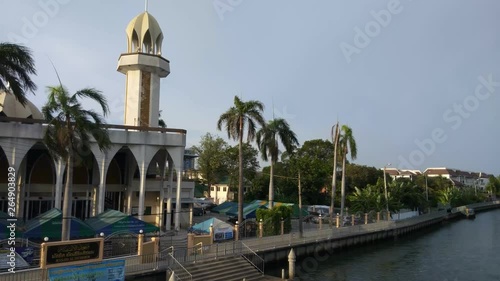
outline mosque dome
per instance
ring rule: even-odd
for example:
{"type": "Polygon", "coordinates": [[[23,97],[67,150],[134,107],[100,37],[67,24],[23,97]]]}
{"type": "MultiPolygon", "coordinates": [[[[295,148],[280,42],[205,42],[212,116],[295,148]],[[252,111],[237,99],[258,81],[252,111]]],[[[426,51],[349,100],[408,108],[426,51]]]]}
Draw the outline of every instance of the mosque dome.
{"type": "Polygon", "coordinates": [[[137,52],[157,55],[161,55],[161,49],[163,38],[163,34],[159,24],[155,18],[150,14],[146,11],[137,16],[131,20],[126,29],[128,40],[128,53],[137,53],[137,52]]]}
{"type": "Polygon", "coordinates": [[[44,119],[42,114],[35,105],[28,100],[27,101],[25,106],[22,105],[13,94],[9,91],[0,91],[0,116],[16,118],[23,118],[38,119],[42,120],[44,119]]]}

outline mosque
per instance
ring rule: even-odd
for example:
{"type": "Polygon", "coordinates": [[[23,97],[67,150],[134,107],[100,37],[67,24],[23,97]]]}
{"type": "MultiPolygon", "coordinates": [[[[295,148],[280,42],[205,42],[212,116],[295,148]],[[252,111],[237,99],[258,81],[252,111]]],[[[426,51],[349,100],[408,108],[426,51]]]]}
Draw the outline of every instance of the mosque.
{"type": "MultiPolygon", "coordinates": [[[[160,79],[167,77],[170,72],[169,61],[162,56],[163,33],[156,19],[147,10],[133,19],[126,28],[127,40],[127,52],[120,55],[117,70],[126,76],[124,125],[106,125],[113,146],[102,153],[95,142],[91,143],[91,148],[86,152],[91,160],[86,163],[75,163],[72,196],[72,215],[81,219],[91,217],[110,209],[118,210],[136,216],[140,219],[153,223],[167,230],[189,227],[192,220],[192,208],[194,193],[194,182],[183,181],[183,173],[186,163],[190,163],[195,156],[186,152],[186,130],[159,127],[160,79]]],[[[0,210],[7,213],[10,201],[15,202],[16,217],[20,220],[26,221],[53,208],[61,209],[66,171],[65,162],[52,158],[42,140],[48,125],[39,109],[30,102],[25,106],[21,105],[10,92],[0,92],[0,172],[0,210]],[[9,167],[15,168],[16,198],[8,198],[8,182],[12,180],[8,174],[9,167]]]]}

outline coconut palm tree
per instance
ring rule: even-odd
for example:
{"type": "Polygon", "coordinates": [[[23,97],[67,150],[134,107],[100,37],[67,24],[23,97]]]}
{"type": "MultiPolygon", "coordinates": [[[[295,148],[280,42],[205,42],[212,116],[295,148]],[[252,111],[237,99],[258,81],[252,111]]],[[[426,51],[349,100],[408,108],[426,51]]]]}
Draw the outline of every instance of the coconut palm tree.
{"type": "Polygon", "coordinates": [[[335,195],[336,191],[337,173],[337,166],[338,162],[337,158],[338,154],[339,139],[340,131],[339,122],[337,122],[337,124],[332,127],[332,140],[334,144],[334,159],[333,163],[332,182],[331,196],[330,213],[330,226],[333,226],[334,206],[335,195]]]}
{"type": "Polygon", "coordinates": [[[100,91],[90,88],[83,89],[72,95],[62,86],[48,87],[49,95],[47,103],[42,109],[45,118],[49,123],[45,134],[43,140],[49,151],[56,158],[66,160],[66,180],[64,189],[63,210],[63,219],[61,240],[70,240],[70,230],[72,198],[73,166],[76,160],[84,158],[89,154],[84,152],[89,150],[90,144],[90,138],[93,137],[97,143],[101,151],[105,151],[111,144],[107,130],[101,126],[104,124],[103,118],[99,113],[93,110],[84,108],[78,99],[87,98],[98,103],[102,110],[105,117],[109,112],[109,110],[106,99],[100,91]]]}
{"type": "Polygon", "coordinates": [[[341,217],[342,219],[344,214],[345,200],[345,178],[346,164],[347,156],[350,152],[351,160],[355,160],[357,156],[357,148],[355,139],[353,135],[352,129],[346,125],[341,126],[341,132],[339,140],[339,145],[341,150],[342,160],[342,168],[341,191],[341,217]]]}
{"type": "Polygon", "coordinates": [[[274,172],[273,168],[278,160],[279,154],[279,142],[283,145],[288,153],[292,153],[295,147],[299,144],[295,133],[291,130],[289,125],[286,120],[279,118],[270,121],[258,131],[256,135],[257,141],[263,160],[266,161],[271,160],[270,167],[269,196],[269,207],[272,208],[274,200],[274,191],[273,180],[274,172]]]}
{"type": "Polygon", "coordinates": [[[257,125],[265,126],[265,121],[263,115],[264,105],[260,101],[252,100],[245,102],[235,95],[234,100],[234,105],[221,115],[217,123],[218,130],[222,130],[223,125],[224,126],[229,138],[233,138],[234,140],[238,140],[239,146],[239,163],[238,208],[238,222],[243,222],[243,139],[246,127],[247,129],[247,142],[251,142],[255,139],[256,129],[257,125]]]}
{"type": "Polygon", "coordinates": [[[6,90],[9,88],[20,103],[25,105],[27,101],[26,96],[26,92],[29,91],[33,92],[38,88],[32,80],[31,81],[30,75],[36,75],[36,71],[33,57],[31,51],[26,47],[15,44],[2,42],[0,45],[0,90],[6,90]]]}

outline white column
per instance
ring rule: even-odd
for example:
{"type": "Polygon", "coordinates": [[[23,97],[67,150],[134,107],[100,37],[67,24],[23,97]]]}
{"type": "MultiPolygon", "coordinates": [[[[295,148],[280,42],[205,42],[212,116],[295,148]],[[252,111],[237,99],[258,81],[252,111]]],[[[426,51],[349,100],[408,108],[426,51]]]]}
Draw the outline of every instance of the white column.
{"type": "Polygon", "coordinates": [[[161,231],[163,224],[163,209],[165,193],[164,190],[165,168],[166,166],[165,160],[162,160],[159,165],[161,178],[160,179],[160,191],[158,211],[159,224],[158,225],[161,231]]]}
{"type": "Polygon", "coordinates": [[[140,172],[140,177],[139,196],[139,200],[138,209],[139,207],[138,214],[138,219],[143,220],[145,201],[146,177],[148,165],[144,160],[142,160],[139,168],[140,172]]]}
{"type": "Polygon", "coordinates": [[[61,210],[62,197],[62,193],[63,177],[66,163],[60,159],[55,160],[55,174],[56,178],[55,191],[55,202],[54,207],[60,210],[61,210]]]}
{"type": "Polygon", "coordinates": [[[180,223],[181,203],[181,193],[182,173],[182,166],[181,168],[178,164],[177,171],[177,185],[176,196],[176,200],[175,219],[174,217],[175,225],[175,230],[180,230],[180,223]]]}
{"type": "Polygon", "coordinates": [[[98,213],[98,194],[98,187],[94,185],[92,187],[92,216],[96,216],[98,213]]]}
{"type": "Polygon", "coordinates": [[[133,188],[133,181],[136,167],[136,163],[134,159],[134,158],[129,155],[127,158],[127,166],[128,164],[127,171],[127,180],[126,201],[127,199],[126,206],[126,213],[129,215],[133,214],[132,213],[132,197],[134,189],[133,188]]]}
{"type": "Polygon", "coordinates": [[[173,177],[174,171],[172,162],[168,162],[169,168],[169,180],[167,192],[167,213],[166,226],[166,230],[171,230],[171,226],[172,222],[171,220],[172,208],[172,195],[173,181],[173,177]]]}
{"type": "Polygon", "coordinates": [[[126,194],[127,194],[127,206],[126,211],[128,215],[131,215],[132,213],[132,196],[133,192],[131,188],[132,187],[128,187],[126,194]]]}
{"type": "Polygon", "coordinates": [[[16,200],[17,198],[16,209],[16,216],[17,218],[22,220],[24,217],[25,196],[26,176],[26,162],[28,161],[23,161],[19,166],[19,170],[16,170],[16,183],[17,193],[16,200]]]}
{"type": "Polygon", "coordinates": [[[189,226],[192,227],[193,223],[193,203],[190,203],[189,216],[189,226]]]}
{"type": "Polygon", "coordinates": [[[98,203],[97,214],[104,212],[105,198],[106,180],[107,166],[106,157],[107,157],[104,153],[102,156],[102,164],[99,170],[100,176],[99,188],[98,193],[98,203]]]}

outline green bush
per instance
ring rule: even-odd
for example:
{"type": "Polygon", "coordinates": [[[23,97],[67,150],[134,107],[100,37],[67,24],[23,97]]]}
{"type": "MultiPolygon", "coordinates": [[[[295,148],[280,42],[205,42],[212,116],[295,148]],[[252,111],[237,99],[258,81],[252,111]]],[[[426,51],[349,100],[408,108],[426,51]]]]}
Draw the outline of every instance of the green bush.
{"type": "Polygon", "coordinates": [[[284,232],[288,234],[291,230],[291,222],[292,208],[287,206],[278,206],[271,209],[258,209],[256,213],[256,218],[258,223],[262,218],[263,224],[263,236],[280,235],[281,233],[281,220],[284,219],[284,232]]]}

